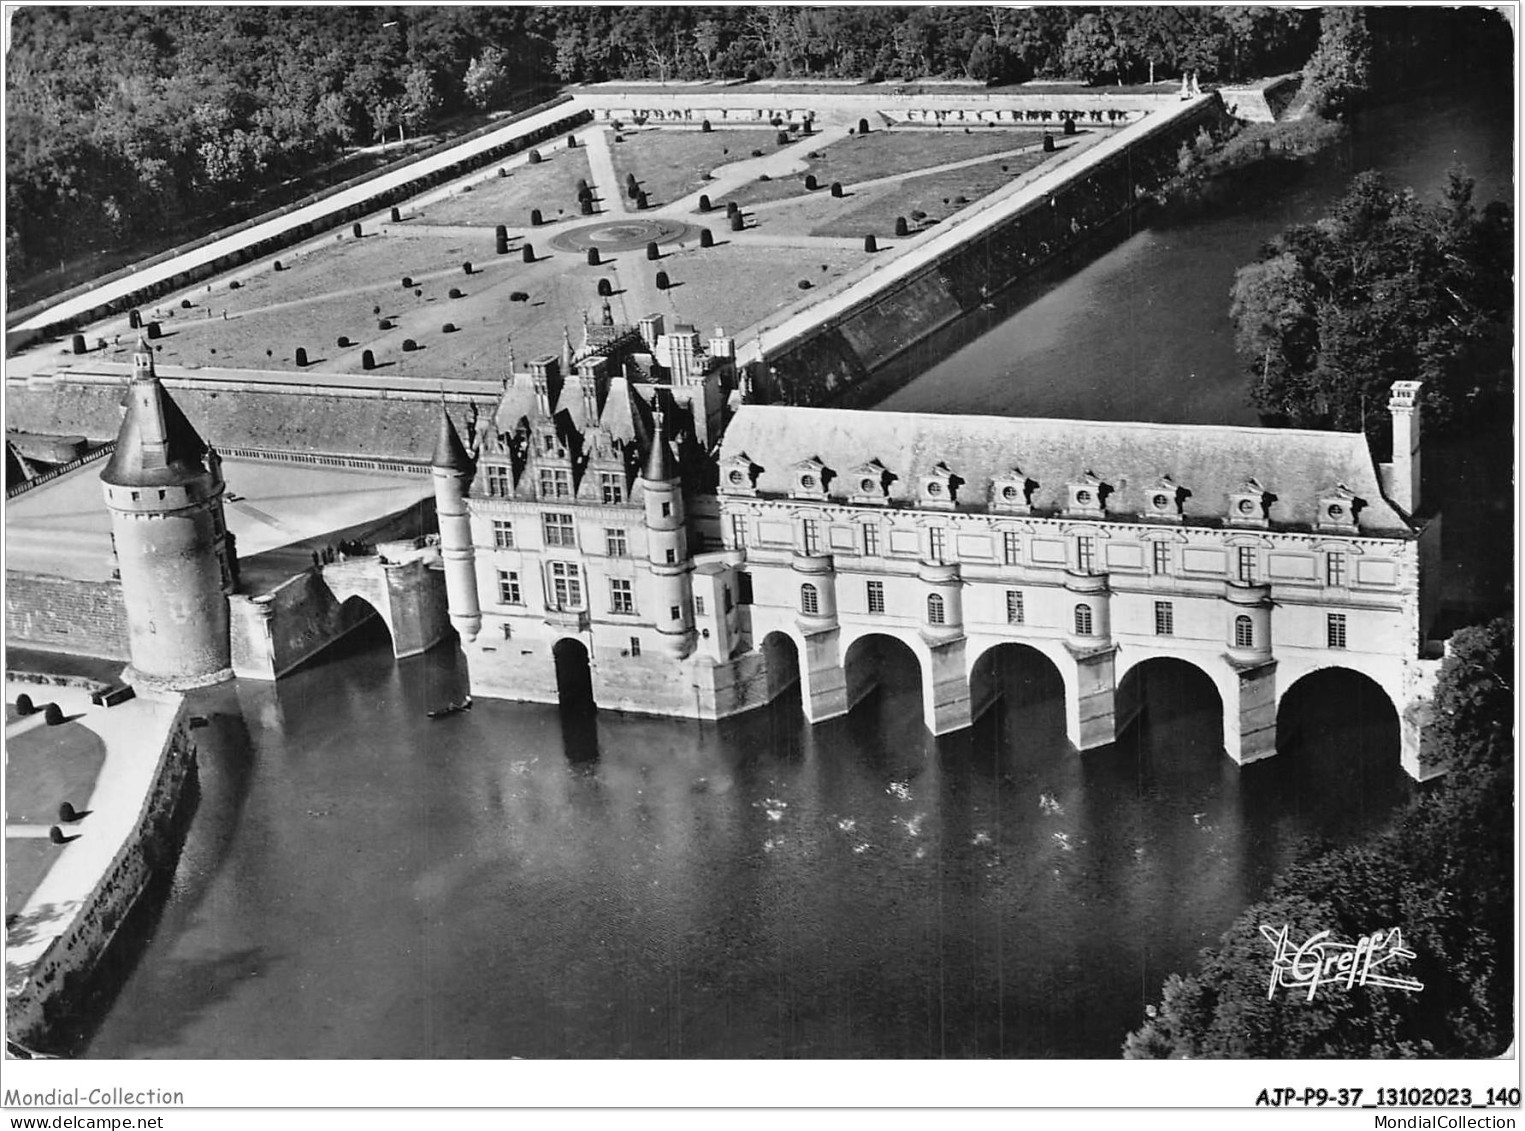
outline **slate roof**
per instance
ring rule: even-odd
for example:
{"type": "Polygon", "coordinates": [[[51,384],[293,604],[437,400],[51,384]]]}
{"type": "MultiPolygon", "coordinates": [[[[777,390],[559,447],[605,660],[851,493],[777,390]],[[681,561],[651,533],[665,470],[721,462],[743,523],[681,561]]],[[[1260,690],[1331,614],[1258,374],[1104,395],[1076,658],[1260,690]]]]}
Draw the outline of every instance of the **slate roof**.
{"type": "Polygon", "coordinates": [[[206,444],[155,376],[150,348],[145,341],[140,341],[138,357],[148,356],[147,364],[136,367],[129,388],[125,414],[117,438],[117,445],[100,476],[105,483],[126,487],[159,487],[183,484],[207,472],[203,458],[207,450],[206,444]],[[149,394],[145,402],[135,393],[145,387],[149,394]],[[146,437],[163,435],[163,442],[151,441],[146,437]]]}
{"type": "Polygon", "coordinates": [[[473,464],[443,404],[440,409],[440,428],[431,461],[432,466],[453,471],[468,472],[472,470],[473,464]]]}
{"type": "Polygon", "coordinates": [[[993,480],[1017,469],[1040,485],[1031,498],[1035,513],[1053,513],[1065,504],[1067,484],[1081,482],[1089,471],[1114,488],[1107,502],[1108,517],[1120,520],[1146,512],[1146,496],[1166,474],[1191,493],[1183,508],[1187,524],[1220,525],[1228,512],[1228,497],[1253,477],[1278,498],[1271,512],[1272,528],[1312,528],[1320,497],[1342,484],[1367,504],[1359,516],[1362,533],[1409,534],[1411,527],[1383,496],[1365,437],[1360,433],[1238,427],[926,414],[773,406],[743,405],[728,425],[721,446],[721,462],[745,453],[761,468],[755,486],[760,495],[787,496],[793,485],[790,469],[796,463],[817,456],[838,475],[827,487],[829,497],[845,501],[855,482],[846,471],[878,458],[895,477],[888,492],[891,504],[916,505],[921,481],[941,461],[966,482],[958,490],[956,511],[986,511],[993,480]]]}

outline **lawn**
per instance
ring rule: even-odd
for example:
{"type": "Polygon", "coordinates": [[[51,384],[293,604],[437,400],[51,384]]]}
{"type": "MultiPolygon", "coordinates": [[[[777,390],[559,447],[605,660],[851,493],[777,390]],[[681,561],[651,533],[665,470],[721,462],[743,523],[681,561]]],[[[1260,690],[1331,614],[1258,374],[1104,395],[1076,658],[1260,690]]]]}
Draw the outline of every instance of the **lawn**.
{"type": "Polygon", "coordinates": [[[577,196],[578,179],[593,183],[585,146],[568,150],[563,139],[553,148],[543,144],[539,149],[544,159],[538,164],[519,163],[504,177],[493,176],[487,180],[473,182],[470,193],[458,189],[449,197],[416,211],[403,210],[404,223],[414,221],[431,224],[525,227],[530,224],[530,210],[539,208],[547,221],[556,216],[560,208],[566,216],[580,218],[577,196]]]}
{"type": "Polygon", "coordinates": [[[702,191],[708,182],[703,176],[728,163],[749,159],[755,150],[765,154],[777,150],[776,130],[771,127],[718,129],[708,133],[692,129],[651,129],[626,132],[622,143],[615,144],[609,135],[613,163],[622,191],[628,174],[633,173],[652,205],[666,204],[694,192],[702,191]]]}
{"type": "Polygon", "coordinates": [[[104,745],[96,734],[75,721],[52,727],[43,725],[7,740],[6,783],[6,824],[50,824],[56,821],[60,803],[67,800],[81,811],[86,808],[105,755],[104,745]]]}
{"type": "Polygon", "coordinates": [[[813,173],[820,184],[828,186],[835,181],[848,186],[908,172],[1015,151],[1041,144],[1042,131],[1008,127],[980,127],[967,130],[910,128],[901,127],[848,137],[817,151],[808,161],[807,173],[813,173]]]}
{"type": "Polygon", "coordinates": [[[919,211],[936,220],[943,220],[985,196],[1009,184],[1017,177],[1042,163],[1042,152],[907,179],[892,185],[882,186],[870,197],[866,195],[862,204],[844,211],[812,229],[810,234],[820,236],[861,236],[870,232],[886,235],[894,232],[896,217],[906,217],[913,232],[919,226],[912,213],[919,211]]]}

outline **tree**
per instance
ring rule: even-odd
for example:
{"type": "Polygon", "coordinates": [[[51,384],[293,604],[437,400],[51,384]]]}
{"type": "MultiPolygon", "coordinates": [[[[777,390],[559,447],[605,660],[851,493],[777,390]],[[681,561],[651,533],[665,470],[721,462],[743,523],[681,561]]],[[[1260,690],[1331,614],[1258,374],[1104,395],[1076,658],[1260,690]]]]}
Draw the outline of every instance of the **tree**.
{"type": "Polygon", "coordinates": [[[499,105],[507,86],[506,54],[500,49],[489,46],[472,59],[465,73],[463,84],[465,96],[470,103],[482,110],[491,109],[499,105]]]}
{"type": "Polygon", "coordinates": [[[1146,1009],[1146,1023],[1124,1041],[1125,1058],[1254,1057],[1492,1056],[1512,1041],[1513,869],[1513,624],[1501,620],[1455,634],[1435,692],[1434,742],[1452,759],[1450,772],[1402,811],[1391,826],[1354,845],[1308,855],[1275,879],[1269,896],[1240,915],[1214,948],[1203,952],[1200,972],[1167,979],[1160,1004],[1146,1009]],[[1397,925],[1415,958],[1402,972],[1423,982],[1424,990],[1412,995],[1380,987],[1326,988],[1310,1000],[1280,991],[1268,997],[1271,950],[1260,928],[1284,926],[1295,943],[1327,929],[1344,943],[1397,925]]]}
{"type": "Polygon", "coordinates": [[[409,68],[404,80],[403,94],[397,111],[403,124],[415,132],[420,132],[430,125],[442,101],[433,73],[421,63],[409,68]]]}
{"type": "Polygon", "coordinates": [[[1292,226],[1271,242],[1262,258],[1237,272],[1230,309],[1238,350],[1249,377],[1251,399],[1259,408],[1297,425],[1367,430],[1385,437],[1387,388],[1396,380],[1423,380],[1427,420],[1439,427],[1487,407],[1509,376],[1501,344],[1507,339],[1512,300],[1505,298],[1512,272],[1492,243],[1512,231],[1512,213],[1504,206],[1473,212],[1470,183],[1458,173],[1443,204],[1426,205],[1411,192],[1393,190],[1375,173],[1356,176],[1348,192],[1318,224],[1292,226]]]}
{"type": "Polygon", "coordinates": [[[1304,69],[1303,87],[1314,112],[1337,118],[1351,108],[1368,89],[1372,62],[1372,41],[1367,27],[1365,10],[1358,7],[1326,7],[1321,10],[1321,26],[1319,43],[1304,69]]]}

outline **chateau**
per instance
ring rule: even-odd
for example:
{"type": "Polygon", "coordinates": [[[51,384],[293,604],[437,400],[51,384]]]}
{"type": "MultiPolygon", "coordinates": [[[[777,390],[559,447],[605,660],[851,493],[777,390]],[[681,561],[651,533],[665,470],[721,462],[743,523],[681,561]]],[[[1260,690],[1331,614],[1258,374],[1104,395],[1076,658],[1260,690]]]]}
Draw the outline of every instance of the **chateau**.
{"type": "Polygon", "coordinates": [[[1245,428],[905,414],[744,404],[723,336],[702,351],[691,327],[614,328],[606,316],[604,333],[510,376],[495,412],[460,432],[445,414],[433,463],[450,608],[477,694],[548,702],[585,696],[601,707],[703,718],[720,718],[760,706],[797,681],[809,720],[841,716],[875,687],[881,649],[901,644],[919,661],[926,728],[937,735],[968,727],[1001,693],[1004,658],[1028,648],[1052,662],[1065,682],[1068,738],[1080,750],[1111,743],[1137,710],[1136,669],[1157,658],[1184,660],[1208,674],[1222,699],[1224,751],[1241,764],[1275,753],[1277,706],[1296,681],[1325,667],[1351,668],[1379,684],[1404,719],[1404,767],[1418,777],[1418,726],[1403,712],[1423,677],[1419,661],[1433,613],[1439,520],[1420,518],[1418,384],[1393,386],[1394,461],[1377,466],[1362,434],[1245,428]]]}

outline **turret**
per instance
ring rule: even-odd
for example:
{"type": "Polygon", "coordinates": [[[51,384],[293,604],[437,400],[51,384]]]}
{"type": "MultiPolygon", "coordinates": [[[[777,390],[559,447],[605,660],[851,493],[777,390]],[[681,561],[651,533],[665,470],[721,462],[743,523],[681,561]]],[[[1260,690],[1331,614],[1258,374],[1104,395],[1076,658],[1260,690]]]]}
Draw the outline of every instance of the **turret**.
{"type": "Polygon", "coordinates": [[[684,508],[680,472],[668,442],[662,410],[658,407],[654,411],[653,434],[640,476],[643,493],[649,564],[654,602],[654,618],[662,648],[681,658],[693,650],[694,638],[690,572],[692,565],[687,552],[684,508]]]}
{"type": "Polygon", "coordinates": [[[474,640],[482,627],[475,571],[474,547],[466,498],[474,472],[474,465],[442,403],[438,436],[431,462],[450,621],[464,643],[474,640]]]}
{"type": "Polygon", "coordinates": [[[151,346],[140,338],[115,450],[100,475],[111,520],[114,546],[128,622],[132,680],[180,691],[231,678],[228,596],[235,584],[223,507],[221,460],[210,450],[156,377],[151,346]]]}

